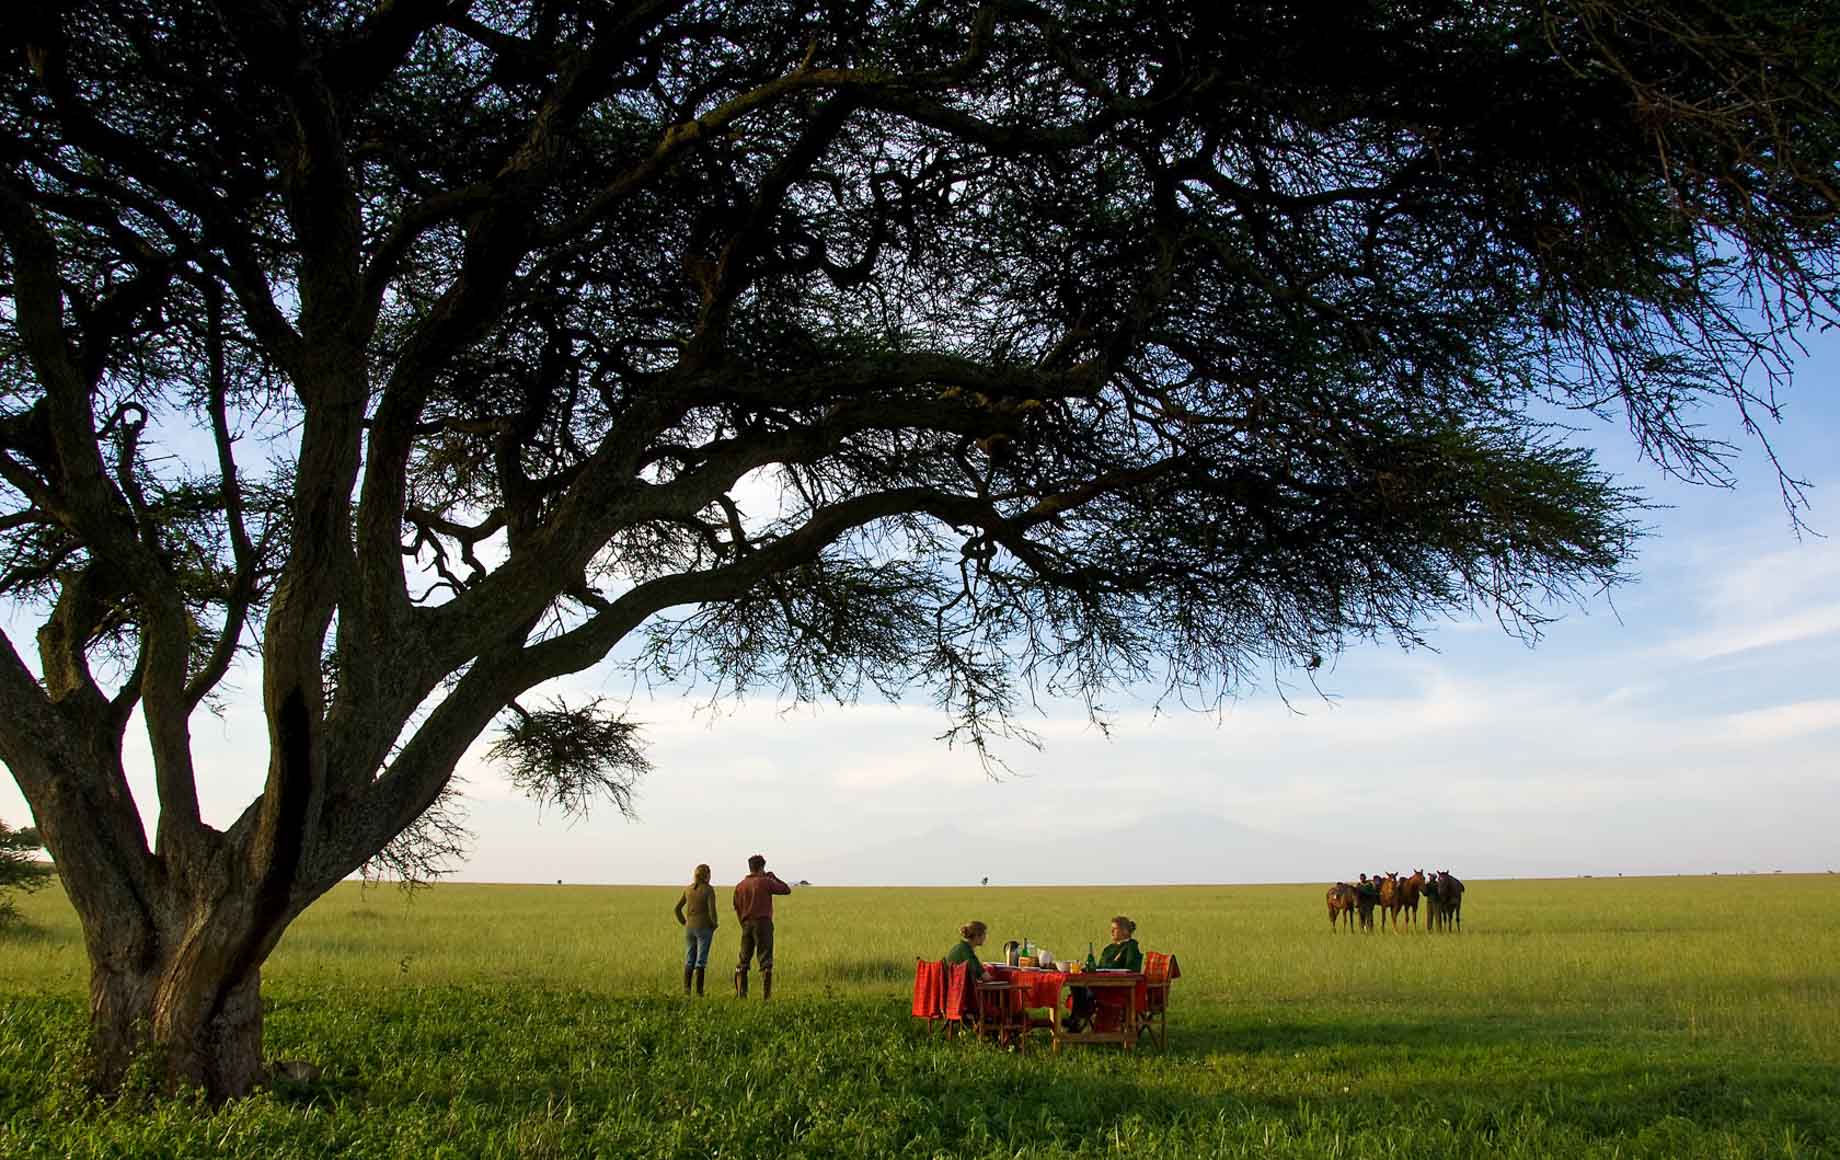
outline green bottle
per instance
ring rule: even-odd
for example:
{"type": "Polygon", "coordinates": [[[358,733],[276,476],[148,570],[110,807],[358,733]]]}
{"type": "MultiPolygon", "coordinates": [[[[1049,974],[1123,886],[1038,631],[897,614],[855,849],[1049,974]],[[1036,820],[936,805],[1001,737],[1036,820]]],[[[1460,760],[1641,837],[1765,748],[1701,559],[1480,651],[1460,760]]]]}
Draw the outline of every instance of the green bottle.
{"type": "Polygon", "coordinates": [[[1088,953],[1085,960],[1084,966],[1087,971],[1092,971],[1097,969],[1097,965],[1093,951],[1093,943],[1089,941],[1088,953]]]}

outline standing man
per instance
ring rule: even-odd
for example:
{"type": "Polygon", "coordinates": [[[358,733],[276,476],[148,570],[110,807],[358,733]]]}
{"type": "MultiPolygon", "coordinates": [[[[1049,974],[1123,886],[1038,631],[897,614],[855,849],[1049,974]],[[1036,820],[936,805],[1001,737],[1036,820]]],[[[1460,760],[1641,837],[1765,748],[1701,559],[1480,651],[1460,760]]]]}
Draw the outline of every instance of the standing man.
{"type": "Polygon", "coordinates": [[[791,894],[791,887],[765,868],[767,859],[757,853],[748,859],[749,874],[734,887],[732,903],[741,927],[740,959],[735,974],[735,992],[738,999],[747,997],[750,961],[757,953],[762,979],[762,998],[767,1001],[771,995],[774,938],[773,929],[773,896],[791,894]]]}

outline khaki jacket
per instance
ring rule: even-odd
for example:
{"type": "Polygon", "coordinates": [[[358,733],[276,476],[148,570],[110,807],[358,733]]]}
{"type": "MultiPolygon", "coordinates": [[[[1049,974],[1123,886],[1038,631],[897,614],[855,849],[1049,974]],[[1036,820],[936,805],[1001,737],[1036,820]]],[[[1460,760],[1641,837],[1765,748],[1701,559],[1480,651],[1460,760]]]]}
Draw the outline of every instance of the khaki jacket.
{"type": "Polygon", "coordinates": [[[712,884],[686,887],[675,908],[677,921],[691,929],[714,930],[719,925],[716,916],[716,895],[712,884]]]}

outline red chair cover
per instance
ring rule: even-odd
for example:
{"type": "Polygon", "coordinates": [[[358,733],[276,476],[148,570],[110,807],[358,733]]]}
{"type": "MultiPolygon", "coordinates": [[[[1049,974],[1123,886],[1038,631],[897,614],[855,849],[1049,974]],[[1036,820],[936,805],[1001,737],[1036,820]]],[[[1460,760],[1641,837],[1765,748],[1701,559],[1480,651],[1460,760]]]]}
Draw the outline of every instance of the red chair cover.
{"type": "Polygon", "coordinates": [[[944,966],[944,1018],[949,1021],[962,1020],[970,1008],[968,996],[968,963],[961,962],[944,966]]]}
{"type": "Polygon", "coordinates": [[[917,959],[915,977],[912,1012],[913,1016],[920,1018],[937,1019],[942,1017],[944,1002],[943,996],[945,972],[943,963],[931,960],[917,959]]]}

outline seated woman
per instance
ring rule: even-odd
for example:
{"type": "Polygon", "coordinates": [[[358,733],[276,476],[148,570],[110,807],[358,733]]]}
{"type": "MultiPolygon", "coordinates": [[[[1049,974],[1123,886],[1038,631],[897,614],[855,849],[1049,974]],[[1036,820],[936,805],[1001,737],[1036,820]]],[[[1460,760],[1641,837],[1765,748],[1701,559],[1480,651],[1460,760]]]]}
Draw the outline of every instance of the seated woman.
{"type": "MultiPolygon", "coordinates": [[[[1102,950],[1097,961],[1097,968],[1142,972],[1144,963],[1142,951],[1134,937],[1136,923],[1126,915],[1113,916],[1110,925],[1110,942],[1102,950]]],[[[1094,992],[1088,988],[1076,986],[1072,988],[1072,1014],[1063,1021],[1063,1026],[1070,1031],[1079,1032],[1090,1022],[1095,1004],[1094,992]]]]}
{"type": "Polygon", "coordinates": [[[960,928],[961,940],[941,960],[948,965],[963,962],[968,964],[967,975],[970,980],[975,981],[983,977],[983,969],[974,949],[985,944],[987,936],[987,925],[980,921],[971,921],[960,928]]]}
{"type": "Polygon", "coordinates": [[[1100,953],[1098,963],[1099,969],[1114,969],[1141,972],[1143,968],[1143,954],[1134,936],[1136,925],[1128,916],[1118,915],[1110,920],[1110,942],[1100,953]]]}
{"type": "Polygon", "coordinates": [[[987,936],[987,925],[980,921],[971,921],[960,928],[961,940],[943,957],[942,962],[949,966],[958,963],[966,963],[966,1003],[961,1019],[967,1025],[973,1022],[975,1017],[969,999],[972,986],[983,977],[983,967],[974,950],[985,943],[987,936]]]}

